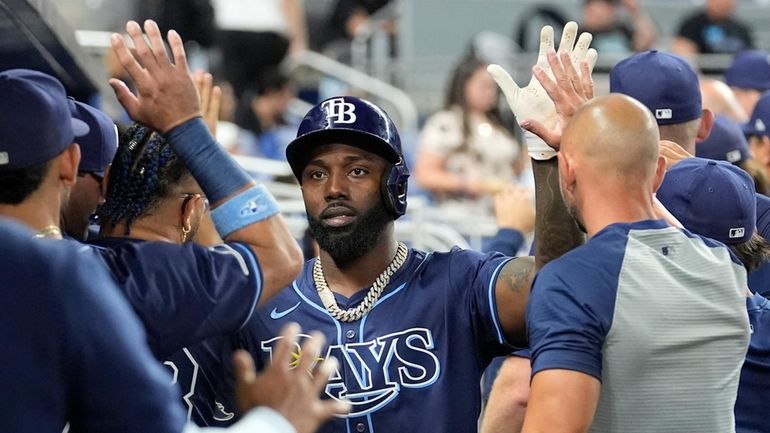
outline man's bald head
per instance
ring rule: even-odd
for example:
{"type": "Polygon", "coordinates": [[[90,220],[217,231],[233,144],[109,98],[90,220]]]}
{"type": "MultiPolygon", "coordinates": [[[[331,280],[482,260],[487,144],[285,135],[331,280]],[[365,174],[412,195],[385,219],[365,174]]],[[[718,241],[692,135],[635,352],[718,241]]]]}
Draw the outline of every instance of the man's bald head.
{"type": "Polygon", "coordinates": [[[585,170],[591,170],[593,177],[603,177],[612,176],[621,181],[638,182],[652,177],[656,170],[659,153],[659,138],[658,125],[648,109],[639,102],[627,96],[619,94],[612,94],[593,99],[580,108],[564,130],[561,148],[564,156],[574,159],[585,170]]]}

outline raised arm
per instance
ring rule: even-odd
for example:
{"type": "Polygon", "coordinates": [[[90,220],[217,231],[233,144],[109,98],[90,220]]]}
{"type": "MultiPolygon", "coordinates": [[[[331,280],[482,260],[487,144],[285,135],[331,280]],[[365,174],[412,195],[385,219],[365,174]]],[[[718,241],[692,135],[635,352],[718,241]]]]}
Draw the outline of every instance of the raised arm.
{"type": "Polygon", "coordinates": [[[124,83],[116,79],[109,80],[118,99],[133,119],[165,135],[169,143],[185,162],[212,204],[212,218],[220,235],[228,242],[241,242],[248,245],[258,258],[262,272],[263,290],[260,303],[264,302],[290,283],[302,269],[302,253],[279,212],[275,200],[265,188],[254,181],[215,141],[201,116],[201,106],[194,82],[189,71],[181,39],[175,31],[169,31],[168,40],[173,58],[173,63],[166,53],[163,40],[157,25],[149,19],[142,30],[138,23],[130,21],[126,27],[136,49],[136,59],[131,53],[121,35],[113,34],[111,42],[120,62],[135,84],[136,94],[132,93],[124,83]]]}
{"type": "Polygon", "coordinates": [[[491,65],[488,70],[503,92],[509,105],[520,124],[528,131],[527,142],[532,159],[535,178],[536,217],[535,228],[536,255],[534,259],[517,259],[510,262],[502,270],[496,286],[496,294],[499,318],[506,333],[511,338],[527,337],[524,322],[524,312],[534,274],[546,263],[583,243],[584,237],[563,203],[559,187],[557,161],[555,157],[561,138],[561,130],[577,107],[594,95],[590,71],[596,60],[596,51],[588,48],[592,37],[589,33],[582,33],[576,44],[577,24],[571,21],[565,27],[557,54],[553,46],[553,29],[548,25],[541,30],[540,51],[537,64],[533,68],[533,76],[526,88],[519,88],[507,72],[497,65],[491,65]],[[581,65],[581,75],[576,72],[575,63],[581,65]],[[558,84],[551,78],[556,77],[558,84]]]}

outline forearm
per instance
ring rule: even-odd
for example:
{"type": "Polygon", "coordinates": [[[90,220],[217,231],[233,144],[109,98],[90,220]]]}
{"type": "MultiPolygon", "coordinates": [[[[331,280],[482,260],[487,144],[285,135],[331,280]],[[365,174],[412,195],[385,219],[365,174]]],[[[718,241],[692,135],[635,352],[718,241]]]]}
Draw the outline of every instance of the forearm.
{"type": "Polygon", "coordinates": [[[559,185],[558,162],[557,157],[547,160],[532,160],[535,183],[536,212],[535,231],[536,250],[535,261],[536,270],[541,269],[545,264],[584,243],[584,235],[568,211],[562,198],[559,185]]]}

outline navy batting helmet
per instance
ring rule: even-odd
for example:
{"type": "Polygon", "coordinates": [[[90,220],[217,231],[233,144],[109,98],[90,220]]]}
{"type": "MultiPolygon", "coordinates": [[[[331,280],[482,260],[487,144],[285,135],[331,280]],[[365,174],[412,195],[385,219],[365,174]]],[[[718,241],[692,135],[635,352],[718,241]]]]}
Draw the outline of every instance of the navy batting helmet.
{"type": "Polygon", "coordinates": [[[389,171],[383,176],[381,191],[384,203],[395,219],[406,213],[407,182],[409,171],[403,156],[398,132],[394,124],[385,111],[368,101],[350,96],[342,96],[328,99],[313,107],[305,116],[299,127],[296,139],[289,144],[286,150],[286,156],[296,178],[301,183],[302,172],[312,154],[313,149],[326,144],[339,143],[357,147],[380,156],[391,164],[389,171]]]}

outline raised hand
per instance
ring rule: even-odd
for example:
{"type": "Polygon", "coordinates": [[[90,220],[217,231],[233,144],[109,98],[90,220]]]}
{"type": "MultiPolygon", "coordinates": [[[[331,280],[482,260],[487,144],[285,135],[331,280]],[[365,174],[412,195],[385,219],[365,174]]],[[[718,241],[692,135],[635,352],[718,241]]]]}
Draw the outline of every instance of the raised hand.
{"type": "MultiPolygon", "coordinates": [[[[533,121],[543,125],[548,130],[556,128],[560,121],[555,105],[538,79],[534,74],[526,87],[520,88],[506,71],[498,65],[489,65],[488,70],[503,92],[507,102],[520,124],[524,125],[533,121]]],[[[564,29],[559,47],[559,52],[569,56],[573,67],[585,60],[590,71],[595,63],[597,56],[596,50],[588,49],[593,35],[589,33],[582,33],[576,43],[577,27],[576,22],[568,22],[564,29]]],[[[552,67],[547,55],[554,50],[553,28],[547,25],[541,29],[540,44],[537,62],[533,69],[537,68],[548,76],[553,77],[552,67]]],[[[541,142],[527,141],[531,157],[538,159],[547,159],[553,156],[553,150],[541,142]]]]}
{"type": "Polygon", "coordinates": [[[320,351],[325,342],[323,335],[317,332],[312,333],[310,338],[302,345],[296,367],[292,368],[292,354],[299,346],[297,342],[300,328],[297,324],[291,323],[282,330],[281,338],[273,355],[272,364],[262,373],[256,375],[253,360],[247,351],[237,351],[234,356],[234,363],[237,382],[236,389],[236,397],[239,407],[243,412],[260,405],[265,405],[277,411],[292,424],[298,433],[312,433],[324,422],[336,414],[348,413],[351,405],[335,400],[321,400],[320,396],[330,376],[337,368],[337,360],[333,358],[318,362],[320,351]]]}
{"type": "Polygon", "coordinates": [[[137,94],[133,94],[123,82],[114,78],[109,81],[118,99],[132,119],[162,133],[165,133],[188,120],[201,115],[200,104],[193,80],[190,74],[182,41],[174,29],[168,32],[168,41],[173,58],[173,63],[168,57],[160,31],[156,23],[151,20],[146,20],[144,30],[134,21],[129,21],[125,27],[135,47],[136,57],[132,55],[122,36],[118,34],[111,35],[111,43],[120,63],[134,83],[137,94]]]}
{"type": "Polygon", "coordinates": [[[668,170],[672,168],[675,164],[684,159],[694,157],[677,143],[667,140],[661,140],[659,154],[666,160],[666,169],[668,170]]]}
{"type": "Polygon", "coordinates": [[[205,73],[200,71],[195,73],[193,77],[196,89],[198,93],[200,101],[200,108],[209,130],[213,136],[216,136],[216,132],[219,116],[222,95],[221,88],[213,84],[213,76],[209,73],[205,73]]]}
{"type": "Polygon", "coordinates": [[[551,49],[546,55],[551,69],[547,71],[539,66],[533,67],[533,74],[554,104],[557,122],[549,127],[536,119],[526,119],[520,124],[523,128],[533,133],[544,140],[548,145],[557,150],[560,146],[562,131],[577,109],[594,96],[594,85],[591,75],[591,67],[587,59],[580,60],[579,66],[581,70],[580,75],[576,70],[570,54],[566,51],[558,53],[551,49]]]}

